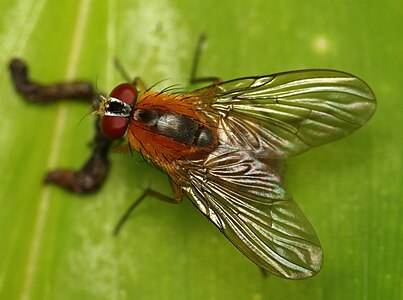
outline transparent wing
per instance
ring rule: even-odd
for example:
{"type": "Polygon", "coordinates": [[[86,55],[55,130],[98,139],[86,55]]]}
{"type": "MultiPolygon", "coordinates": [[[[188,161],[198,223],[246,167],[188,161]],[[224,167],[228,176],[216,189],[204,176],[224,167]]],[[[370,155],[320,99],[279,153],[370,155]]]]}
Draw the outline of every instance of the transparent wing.
{"type": "MultiPolygon", "coordinates": [[[[304,215],[283,187],[281,178],[274,167],[269,166],[241,151],[231,151],[227,149],[218,149],[210,155],[200,169],[200,162],[193,162],[195,166],[187,165],[190,161],[183,161],[182,170],[187,170],[187,178],[180,183],[186,195],[222,232],[235,246],[257,265],[267,271],[283,278],[300,279],[313,276],[320,270],[322,263],[322,248],[314,230],[304,215]]],[[[174,181],[178,182],[177,178],[171,177],[174,181]]]]}
{"type": "Polygon", "coordinates": [[[376,106],[375,96],[367,84],[353,75],[337,71],[327,70],[301,70],[260,77],[253,77],[237,79],[210,86],[193,92],[192,94],[199,97],[199,107],[210,118],[219,123],[221,144],[242,146],[263,157],[271,155],[280,156],[287,156],[297,154],[320,145],[340,138],[349,134],[363,125],[374,113],[376,106]]]}

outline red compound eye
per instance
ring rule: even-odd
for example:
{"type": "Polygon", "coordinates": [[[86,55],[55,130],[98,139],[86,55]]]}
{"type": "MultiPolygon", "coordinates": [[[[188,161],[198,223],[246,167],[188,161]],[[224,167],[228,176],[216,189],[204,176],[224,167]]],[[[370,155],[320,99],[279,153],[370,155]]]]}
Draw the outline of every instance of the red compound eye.
{"type": "Polygon", "coordinates": [[[133,106],[134,105],[138,95],[137,91],[133,85],[129,83],[124,83],[117,86],[111,91],[110,96],[111,97],[118,99],[126,103],[131,106],[133,106]]]}
{"type": "Polygon", "coordinates": [[[104,136],[111,140],[115,140],[121,138],[125,133],[129,122],[128,118],[111,116],[103,116],[101,119],[101,129],[104,136]]]}
{"type": "Polygon", "coordinates": [[[129,123],[129,119],[131,112],[132,108],[136,101],[138,95],[137,91],[133,85],[128,83],[124,83],[115,87],[110,94],[110,98],[109,98],[107,103],[107,107],[105,111],[105,115],[101,119],[101,129],[103,133],[108,139],[115,140],[121,138],[125,134],[127,127],[129,123]]]}

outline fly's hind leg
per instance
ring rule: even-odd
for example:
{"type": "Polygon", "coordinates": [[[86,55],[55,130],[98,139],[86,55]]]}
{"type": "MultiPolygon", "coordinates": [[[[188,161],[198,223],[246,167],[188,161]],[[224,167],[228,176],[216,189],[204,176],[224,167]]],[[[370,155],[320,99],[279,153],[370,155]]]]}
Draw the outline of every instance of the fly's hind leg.
{"type": "Polygon", "coordinates": [[[169,203],[175,204],[180,203],[183,197],[183,194],[179,186],[177,185],[170,179],[171,186],[174,193],[174,197],[167,196],[161,193],[150,188],[145,189],[143,193],[129,206],[125,212],[121,217],[119,221],[115,227],[113,233],[114,235],[118,235],[121,229],[128,219],[136,207],[148,196],[152,197],[159,200],[169,203]]]}
{"type": "MultiPolygon", "coordinates": [[[[98,95],[95,91],[91,83],[84,81],[78,81],[45,85],[35,82],[29,78],[28,67],[24,61],[17,59],[12,59],[9,65],[12,81],[17,92],[23,96],[29,102],[40,104],[46,104],[56,102],[63,99],[71,99],[78,100],[92,104],[96,110],[98,103],[98,95]]],[[[108,154],[112,142],[105,138],[101,132],[99,125],[99,117],[96,118],[95,125],[95,135],[93,143],[93,150],[91,156],[79,170],[61,169],[51,171],[46,175],[45,182],[55,184],[71,192],[82,194],[95,192],[101,187],[108,173],[109,167],[108,154]]]]}

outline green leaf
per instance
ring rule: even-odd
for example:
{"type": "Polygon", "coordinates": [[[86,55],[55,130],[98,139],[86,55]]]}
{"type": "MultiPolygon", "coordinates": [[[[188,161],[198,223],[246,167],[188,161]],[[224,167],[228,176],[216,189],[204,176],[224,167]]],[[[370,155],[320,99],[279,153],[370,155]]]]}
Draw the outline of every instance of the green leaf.
{"type": "Polygon", "coordinates": [[[402,202],[403,146],[402,97],[403,33],[401,4],[398,0],[384,1],[221,1],[152,0],[122,1],[73,0],[69,1],[5,0],[0,11],[0,100],[2,115],[0,119],[0,299],[334,299],[402,299],[402,202]],[[88,156],[93,126],[91,117],[81,118],[91,110],[89,106],[65,102],[44,106],[36,106],[25,102],[14,92],[8,75],[7,64],[12,57],[18,56],[28,60],[33,78],[45,83],[78,78],[93,80],[101,91],[108,91],[123,79],[113,66],[113,58],[119,58],[133,76],[141,76],[149,85],[168,78],[156,88],[179,82],[186,89],[194,49],[200,32],[205,32],[208,38],[198,72],[200,76],[219,76],[224,80],[244,76],[261,75],[302,68],[332,68],[352,73],[367,81],[377,96],[379,107],[370,123],[347,138],[310,151],[287,161],[286,179],[296,201],[311,221],[321,240],[325,257],[324,267],[316,277],[303,281],[288,281],[271,276],[264,278],[256,267],[238,251],[186,200],[176,206],[148,199],[138,207],[118,237],[112,237],[113,227],[128,206],[148,187],[171,194],[166,175],[150,166],[138,155],[112,154],[112,169],[107,183],[97,195],[80,197],[41,183],[46,171],[56,167],[79,167],[88,156]]]}

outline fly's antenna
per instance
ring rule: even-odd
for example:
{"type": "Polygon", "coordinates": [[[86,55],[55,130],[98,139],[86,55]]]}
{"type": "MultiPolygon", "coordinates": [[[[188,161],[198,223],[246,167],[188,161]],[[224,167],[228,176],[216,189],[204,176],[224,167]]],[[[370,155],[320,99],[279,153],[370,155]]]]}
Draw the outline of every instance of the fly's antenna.
{"type": "Polygon", "coordinates": [[[99,104],[97,108],[94,111],[90,112],[94,115],[102,116],[104,115],[108,105],[108,98],[100,94],[98,98],[99,100],[99,104]]]}

